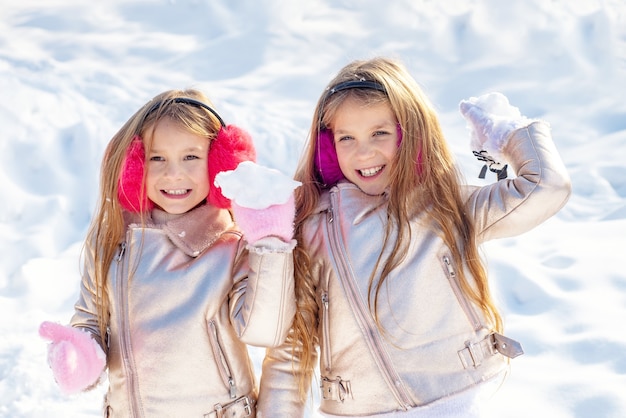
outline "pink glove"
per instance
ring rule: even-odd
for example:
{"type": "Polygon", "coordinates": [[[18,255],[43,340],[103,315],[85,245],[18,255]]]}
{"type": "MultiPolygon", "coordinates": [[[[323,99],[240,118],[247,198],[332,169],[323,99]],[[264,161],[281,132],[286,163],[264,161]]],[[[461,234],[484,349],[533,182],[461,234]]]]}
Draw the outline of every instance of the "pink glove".
{"type": "Polygon", "coordinates": [[[287,243],[293,238],[293,226],[295,214],[295,207],[293,193],[286,203],[273,205],[263,209],[252,209],[240,206],[234,201],[232,201],[232,209],[235,220],[249,244],[253,244],[260,239],[269,236],[275,236],[287,243]]]}
{"type": "Polygon", "coordinates": [[[39,335],[45,339],[52,341],[48,348],[48,362],[58,385],[65,394],[73,394],[84,390],[95,384],[100,377],[106,365],[106,356],[99,344],[92,338],[88,332],[72,327],[46,321],[41,324],[39,330],[39,335]]]}

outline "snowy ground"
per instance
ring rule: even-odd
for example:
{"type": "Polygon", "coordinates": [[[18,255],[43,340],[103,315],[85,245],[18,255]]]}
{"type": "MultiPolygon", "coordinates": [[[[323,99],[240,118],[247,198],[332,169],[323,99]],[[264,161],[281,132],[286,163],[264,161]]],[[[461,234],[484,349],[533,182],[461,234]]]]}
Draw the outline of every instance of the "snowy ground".
{"type": "MultiPolygon", "coordinates": [[[[110,0],[102,3],[73,0],[3,0],[0,10],[0,182],[3,186],[0,215],[0,417],[99,417],[103,388],[69,398],[60,395],[45,361],[46,345],[36,334],[41,320],[68,322],[78,290],[79,249],[97,198],[98,169],[105,143],[136,109],[160,91],[173,88],[196,87],[206,91],[226,119],[251,131],[258,146],[260,163],[292,174],[318,96],[335,71],[352,59],[384,55],[402,58],[439,109],[445,131],[470,182],[475,182],[480,165],[470,155],[465,124],[457,110],[459,100],[494,90],[501,91],[529,117],[543,118],[552,124],[554,138],[572,176],[574,189],[570,202],[555,218],[523,236],[490,243],[485,247],[510,336],[522,341],[527,354],[513,361],[512,375],[494,400],[494,417],[626,417],[626,275],[618,260],[626,255],[626,4],[621,0],[475,0],[309,1],[265,0],[233,2],[225,0],[110,0]]],[[[262,352],[254,350],[255,364],[260,364],[262,352]]]]}

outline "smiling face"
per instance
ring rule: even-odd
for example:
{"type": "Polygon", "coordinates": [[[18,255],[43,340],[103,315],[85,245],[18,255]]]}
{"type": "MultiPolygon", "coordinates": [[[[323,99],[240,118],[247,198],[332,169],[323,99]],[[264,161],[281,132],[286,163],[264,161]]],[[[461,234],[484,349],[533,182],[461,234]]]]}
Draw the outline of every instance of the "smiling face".
{"type": "Polygon", "coordinates": [[[184,130],[167,118],[160,121],[156,126],[153,133],[151,147],[147,160],[146,186],[148,198],[158,207],[171,214],[182,214],[194,208],[209,195],[208,155],[209,139],[184,130]]]}
{"type": "Polygon", "coordinates": [[[364,192],[371,195],[381,194],[390,183],[391,168],[398,148],[398,140],[397,123],[391,108],[388,102],[379,102],[372,104],[365,104],[353,98],[349,98],[338,107],[332,122],[332,128],[339,165],[345,177],[360,188],[364,192]]]}

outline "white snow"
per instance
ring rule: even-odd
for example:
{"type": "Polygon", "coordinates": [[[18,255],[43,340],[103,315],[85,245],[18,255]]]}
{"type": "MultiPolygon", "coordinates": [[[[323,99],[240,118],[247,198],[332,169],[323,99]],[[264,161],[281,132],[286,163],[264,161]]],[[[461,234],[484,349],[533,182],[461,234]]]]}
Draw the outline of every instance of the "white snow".
{"type": "Polygon", "coordinates": [[[214,182],[217,187],[221,187],[222,194],[236,203],[240,206],[253,209],[264,209],[274,205],[286,203],[292,195],[295,188],[302,184],[301,183],[284,174],[278,170],[269,168],[255,163],[251,161],[244,161],[233,170],[224,171],[217,174],[214,182]]]}
{"type": "MultiPolygon", "coordinates": [[[[626,242],[626,3],[622,0],[393,0],[235,1],[219,0],[4,0],[0,9],[0,183],[3,187],[0,210],[0,417],[99,417],[105,384],[88,393],[67,397],[61,394],[46,363],[46,342],[36,334],[42,320],[68,323],[79,288],[79,255],[87,227],[97,201],[99,166],[103,151],[110,138],[140,106],[164,89],[194,87],[204,90],[228,124],[237,124],[251,133],[257,146],[259,164],[292,175],[309,129],[316,101],[331,77],[350,60],[385,55],[402,59],[436,106],[446,135],[469,182],[481,184],[496,178],[477,179],[481,165],[468,150],[470,137],[457,107],[461,100],[494,91],[502,92],[525,116],[549,121],[557,146],[573,179],[573,196],[561,212],[541,226],[521,236],[487,243],[484,249],[509,336],[521,342],[526,354],[513,360],[510,377],[493,400],[492,417],[619,418],[626,416],[626,274],[622,265],[626,242]]],[[[253,360],[258,368],[264,352],[252,349],[253,360]]],[[[319,417],[314,405],[307,416],[319,417]]]]}

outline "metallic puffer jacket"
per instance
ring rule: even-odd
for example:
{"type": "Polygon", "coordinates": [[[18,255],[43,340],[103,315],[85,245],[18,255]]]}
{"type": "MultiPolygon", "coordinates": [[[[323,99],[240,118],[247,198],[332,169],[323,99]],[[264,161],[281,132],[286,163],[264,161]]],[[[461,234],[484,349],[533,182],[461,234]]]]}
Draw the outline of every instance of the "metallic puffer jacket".
{"type": "MultiPolygon", "coordinates": [[[[343,182],[322,196],[319,212],[308,221],[303,239],[312,260],[318,305],[318,330],[320,360],[321,412],[342,416],[364,416],[411,409],[468,389],[497,374],[507,367],[507,360],[498,350],[506,353],[506,347],[493,339],[481,311],[462,295],[455,273],[460,267],[452,264],[449,250],[440,238],[428,228],[428,222],[421,213],[411,220],[411,242],[408,255],[388,278],[380,293],[378,313],[384,334],[374,326],[363,332],[358,317],[364,315],[355,302],[359,296],[371,323],[372,316],[367,304],[368,281],[382,246],[386,218],[386,196],[366,196],[354,184],[343,182]],[[354,274],[356,286],[345,289],[337,274],[354,274]]],[[[475,220],[478,242],[520,234],[543,222],[561,209],[571,194],[570,179],[551,139],[549,128],[544,122],[536,122],[513,133],[504,150],[517,177],[483,187],[465,186],[466,209],[475,220]]],[[[291,335],[283,346],[268,350],[263,367],[258,412],[259,418],[302,417],[304,406],[299,402],[291,348],[291,335]]]]}
{"type": "MultiPolygon", "coordinates": [[[[274,346],[283,342],[289,329],[295,309],[291,249],[283,252],[263,249],[246,249],[228,211],[205,205],[160,225],[129,224],[126,239],[110,268],[107,287],[110,304],[110,331],[107,337],[100,336],[97,324],[93,272],[93,249],[86,248],[87,261],[79,297],[71,324],[89,330],[107,351],[109,389],[105,400],[104,415],[112,417],[216,417],[216,405],[226,405],[245,396],[256,403],[255,375],[244,343],[262,346],[274,346]]],[[[254,416],[254,404],[240,409],[251,414],[238,416],[254,416]]]]}

